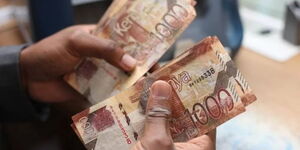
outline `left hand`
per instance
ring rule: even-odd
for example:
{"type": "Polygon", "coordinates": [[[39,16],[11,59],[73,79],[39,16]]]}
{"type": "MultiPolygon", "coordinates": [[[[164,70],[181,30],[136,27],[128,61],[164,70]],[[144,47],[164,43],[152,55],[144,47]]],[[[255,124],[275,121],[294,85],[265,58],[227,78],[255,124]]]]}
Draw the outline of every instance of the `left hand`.
{"type": "Polygon", "coordinates": [[[61,102],[71,100],[82,99],[81,95],[67,84],[63,79],[63,76],[68,73],[72,72],[76,65],[85,57],[95,57],[100,58],[121,69],[128,72],[133,70],[136,64],[136,60],[126,53],[120,48],[113,41],[99,38],[90,34],[91,30],[95,28],[95,25],[76,25],[63,30],[41,41],[28,47],[21,52],[20,61],[21,73],[23,84],[31,97],[35,100],[42,102],[61,102]]]}

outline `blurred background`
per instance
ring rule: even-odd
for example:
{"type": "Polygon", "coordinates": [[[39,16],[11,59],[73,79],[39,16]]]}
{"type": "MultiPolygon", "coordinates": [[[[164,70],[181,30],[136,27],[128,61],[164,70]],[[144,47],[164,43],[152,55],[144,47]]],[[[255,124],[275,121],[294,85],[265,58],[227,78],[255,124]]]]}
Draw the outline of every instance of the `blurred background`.
{"type": "MultiPolygon", "coordinates": [[[[183,34],[169,51],[163,57],[160,61],[167,61],[178,55],[186,48],[205,37],[211,35],[217,35],[233,58],[241,71],[258,97],[257,101],[248,107],[246,112],[218,127],[217,134],[217,150],[300,150],[300,144],[300,108],[300,37],[300,2],[291,0],[197,0],[197,18],[183,34]]],[[[110,4],[112,0],[0,0],[0,46],[13,45],[36,42],[66,27],[76,24],[97,23],[110,4]]],[[[1,150],[25,150],[54,149],[61,150],[65,149],[80,150],[85,149],[70,127],[71,120],[70,116],[82,110],[82,106],[68,103],[53,106],[50,119],[46,122],[40,122],[16,124],[4,124],[0,125],[1,134],[0,139],[1,150]]]]}

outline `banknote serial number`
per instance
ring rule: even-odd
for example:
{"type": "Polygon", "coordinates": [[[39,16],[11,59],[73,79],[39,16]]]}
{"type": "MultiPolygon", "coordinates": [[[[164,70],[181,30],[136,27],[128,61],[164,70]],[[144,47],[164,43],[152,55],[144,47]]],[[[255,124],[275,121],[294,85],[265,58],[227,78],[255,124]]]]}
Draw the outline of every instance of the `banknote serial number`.
{"type": "Polygon", "coordinates": [[[192,87],[197,84],[209,77],[216,73],[215,69],[214,68],[210,68],[199,77],[192,81],[191,75],[186,71],[184,71],[180,73],[176,76],[171,76],[170,80],[168,80],[168,82],[176,91],[181,92],[182,90],[183,85],[186,84],[190,87],[192,87]]]}
{"type": "Polygon", "coordinates": [[[205,72],[199,77],[189,84],[189,87],[193,87],[194,85],[199,83],[204,80],[216,73],[215,69],[213,68],[208,69],[206,72],[205,72]]]}

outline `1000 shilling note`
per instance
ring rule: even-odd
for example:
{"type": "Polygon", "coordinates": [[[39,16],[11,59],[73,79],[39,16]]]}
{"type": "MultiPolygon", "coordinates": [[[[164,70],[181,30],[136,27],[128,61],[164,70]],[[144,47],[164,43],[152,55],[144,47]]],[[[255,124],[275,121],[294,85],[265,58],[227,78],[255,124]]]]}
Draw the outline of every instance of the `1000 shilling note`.
{"type": "Polygon", "coordinates": [[[196,16],[196,13],[193,4],[194,4],[194,0],[126,0],[115,0],[112,4],[99,23],[93,34],[100,38],[110,39],[117,42],[118,45],[137,60],[137,66],[133,72],[129,75],[121,70],[111,65],[105,61],[93,58],[89,58],[83,61],[77,68],[75,72],[68,75],[65,78],[69,84],[86,97],[93,104],[105,99],[131,86],[150,69],[174,42],[179,35],[183,32],[196,16]]]}
{"type": "Polygon", "coordinates": [[[149,89],[153,82],[157,80],[165,80],[172,86],[173,94],[171,101],[172,115],[170,121],[170,130],[174,141],[186,141],[190,139],[204,134],[215,128],[219,125],[239,114],[245,111],[245,106],[253,102],[256,98],[246,82],[237,69],[219,41],[216,37],[208,37],[172,61],[155,72],[126,90],[95,105],[72,117],[75,126],[80,137],[88,150],[113,150],[118,149],[129,150],[139,138],[143,131],[145,117],[144,113],[149,95],[149,89]]]}

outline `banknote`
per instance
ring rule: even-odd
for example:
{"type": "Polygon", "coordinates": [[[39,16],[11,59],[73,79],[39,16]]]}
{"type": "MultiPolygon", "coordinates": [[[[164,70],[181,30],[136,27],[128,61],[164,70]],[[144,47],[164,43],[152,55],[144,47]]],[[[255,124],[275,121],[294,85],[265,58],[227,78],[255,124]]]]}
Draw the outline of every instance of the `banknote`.
{"type": "Polygon", "coordinates": [[[93,34],[100,38],[110,39],[117,42],[118,45],[128,54],[134,57],[137,61],[137,66],[133,72],[129,74],[121,70],[120,70],[103,60],[92,58],[85,59],[77,68],[75,72],[65,76],[65,80],[73,87],[82,94],[93,104],[105,99],[131,86],[150,69],[175,41],[178,36],[182,33],[193,20],[195,18],[196,14],[194,7],[194,0],[126,0],[115,0],[112,4],[99,23],[93,34]]]}
{"type": "Polygon", "coordinates": [[[71,125],[70,125],[73,130],[80,140],[82,142],[84,141],[82,140],[78,131],[75,126],[76,125],[72,123],[71,125]]]}
{"type": "Polygon", "coordinates": [[[79,113],[72,117],[77,132],[87,149],[92,150],[105,150],[122,149],[127,150],[131,148],[143,132],[145,117],[145,110],[149,94],[149,89],[153,82],[157,80],[166,80],[172,87],[173,94],[171,100],[172,115],[170,121],[170,129],[173,140],[177,142],[182,142],[204,134],[214,129],[219,125],[245,111],[245,106],[256,100],[256,98],[249,86],[236,68],[219,40],[215,37],[208,37],[203,40],[161,68],[124,91],[97,104],[79,113]]]}

